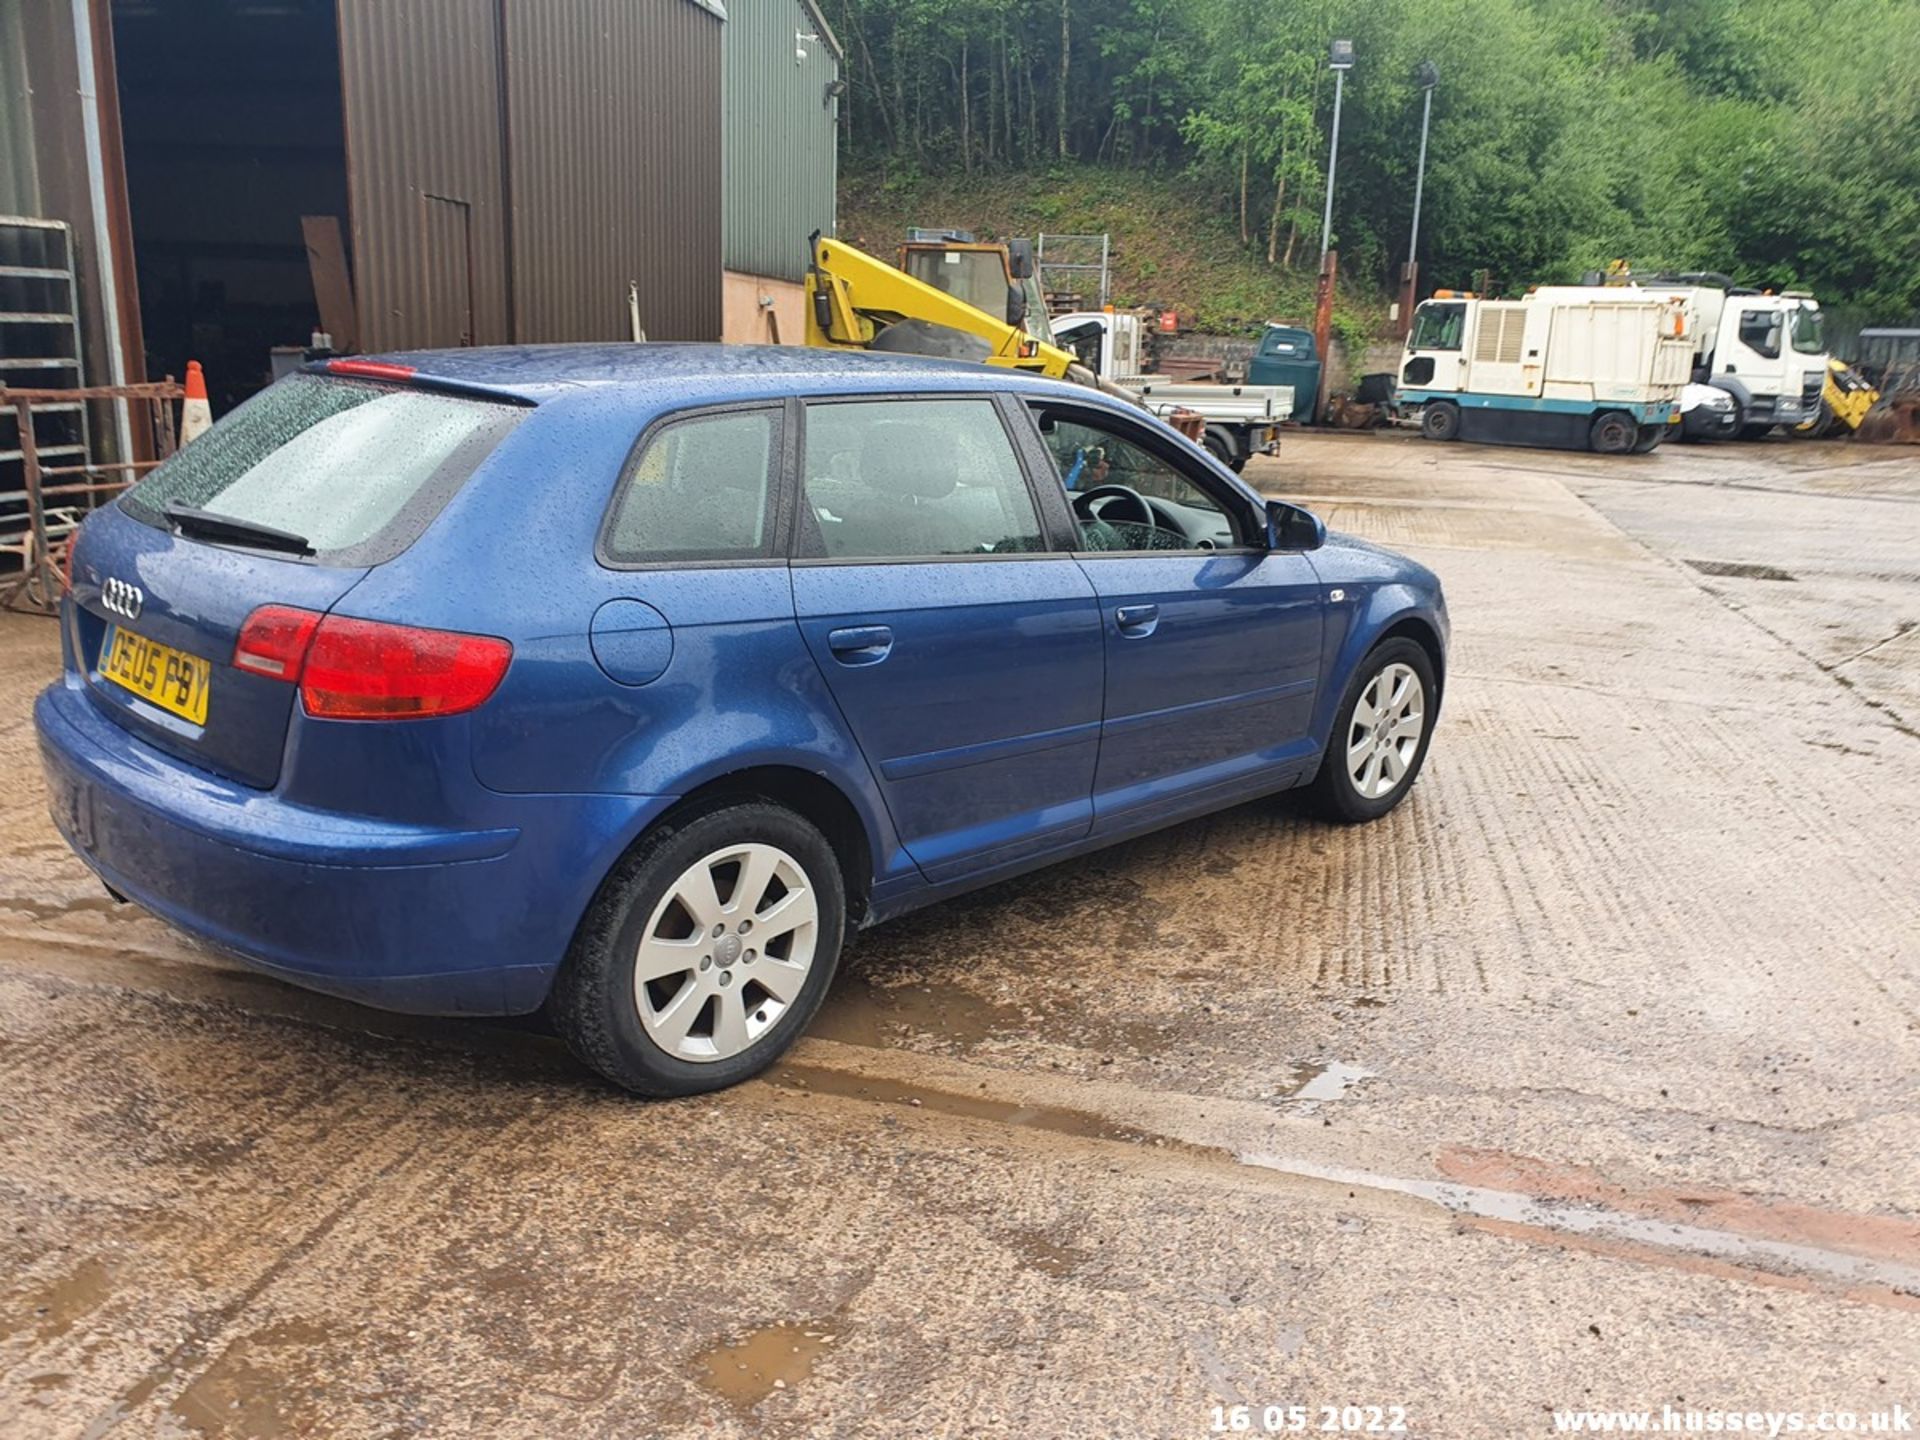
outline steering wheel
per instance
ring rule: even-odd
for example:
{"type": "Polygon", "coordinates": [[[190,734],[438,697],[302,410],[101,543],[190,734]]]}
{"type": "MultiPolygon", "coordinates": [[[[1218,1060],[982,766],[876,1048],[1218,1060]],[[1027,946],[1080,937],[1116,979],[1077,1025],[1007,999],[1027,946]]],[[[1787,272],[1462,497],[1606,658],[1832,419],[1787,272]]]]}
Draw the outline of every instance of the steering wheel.
{"type": "Polygon", "coordinates": [[[1157,517],[1146,499],[1133,489],[1119,484],[1103,484],[1075,496],[1072,502],[1075,513],[1083,520],[1139,524],[1150,529],[1159,527],[1157,517]],[[1135,516],[1111,513],[1116,507],[1111,503],[1096,510],[1093,501],[1123,502],[1122,509],[1131,508],[1135,516]]]}

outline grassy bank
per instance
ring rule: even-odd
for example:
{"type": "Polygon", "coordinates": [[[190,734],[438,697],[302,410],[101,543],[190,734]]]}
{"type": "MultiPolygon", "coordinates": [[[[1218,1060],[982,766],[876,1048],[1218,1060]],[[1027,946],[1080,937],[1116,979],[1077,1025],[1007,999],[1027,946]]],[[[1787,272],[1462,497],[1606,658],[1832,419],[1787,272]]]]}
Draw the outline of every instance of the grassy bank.
{"type": "MultiPolygon", "coordinates": [[[[914,225],[967,228],[991,240],[1048,233],[1109,233],[1112,300],[1119,307],[1174,307],[1185,325],[1208,333],[1250,335],[1268,320],[1311,320],[1316,254],[1307,253],[1293,270],[1266,263],[1264,236],[1243,247],[1233,211],[1176,173],[1159,174],[1063,163],[1043,170],[930,176],[900,169],[843,173],[840,190],[840,235],[856,245],[886,257],[914,225]]],[[[1385,324],[1385,298],[1344,283],[1334,321],[1338,333],[1359,340],[1385,324]]]]}

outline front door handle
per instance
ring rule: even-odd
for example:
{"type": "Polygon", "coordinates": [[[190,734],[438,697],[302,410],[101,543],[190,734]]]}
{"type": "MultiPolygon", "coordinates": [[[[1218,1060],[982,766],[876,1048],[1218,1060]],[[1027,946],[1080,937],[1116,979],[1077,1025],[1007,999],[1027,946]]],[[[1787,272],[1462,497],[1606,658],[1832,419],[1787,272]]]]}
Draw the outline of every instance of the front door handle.
{"type": "Polygon", "coordinates": [[[890,627],[883,625],[869,625],[841,628],[828,632],[828,645],[836,659],[847,666],[861,666],[879,663],[888,658],[895,638],[890,627]]]}
{"type": "Polygon", "coordinates": [[[1132,637],[1142,637],[1152,634],[1157,624],[1159,612],[1157,604],[1148,603],[1117,607],[1115,614],[1116,625],[1121,634],[1132,637]]]}

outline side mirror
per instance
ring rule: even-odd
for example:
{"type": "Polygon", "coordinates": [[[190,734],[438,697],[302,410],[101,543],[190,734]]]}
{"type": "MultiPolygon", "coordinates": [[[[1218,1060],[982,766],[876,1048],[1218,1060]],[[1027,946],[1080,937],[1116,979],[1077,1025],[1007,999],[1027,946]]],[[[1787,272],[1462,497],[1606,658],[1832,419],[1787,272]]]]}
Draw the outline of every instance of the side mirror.
{"type": "Polygon", "coordinates": [[[1010,286],[1007,293],[1006,320],[1009,325],[1017,328],[1023,326],[1027,317],[1028,305],[1024,290],[1017,286],[1010,286]]]}
{"type": "Polygon", "coordinates": [[[1279,500],[1268,500],[1266,506],[1269,549],[1279,551],[1307,551],[1322,548],[1326,539],[1326,526],[1319,517],[1306,509],[1279,500]]]}
{"type": "Polygon", "coordinates": [[[1017,280],[1024,280],[1034,275],[1034,251],[1032,241],[1024,238],[1008,240],[1008,261],[1011,274],[1017,280]]]}

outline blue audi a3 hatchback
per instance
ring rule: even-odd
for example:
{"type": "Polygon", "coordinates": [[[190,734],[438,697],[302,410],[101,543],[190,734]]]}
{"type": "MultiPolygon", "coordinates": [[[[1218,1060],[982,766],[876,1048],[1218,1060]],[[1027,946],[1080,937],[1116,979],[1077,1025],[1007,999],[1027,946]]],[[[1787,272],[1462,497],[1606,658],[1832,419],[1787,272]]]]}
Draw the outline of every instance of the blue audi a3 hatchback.
{"type": "Polygon", "coordinates": [[[55,823],[107,886],[196,936],[290,982],[399,1010],[481,1016],[547,1010],[581,1059],[623,1087],[658,1096],[715,1089],[758,1072],[799,1035],[829,988],[847,930],[1198,814],[1297,786],[1334,820],[1368,821],[1399,804],[1420,771],[1443,693],[1448,625],[1439,583],[1429,570],[1262,498],[1169,427],[1100,392],[971,365],[809,350],[632,345],[478,349],[329,362],[271,386],[89,519],[78,538],[63,616],[64,673],[36,702],[55,823]]]}

